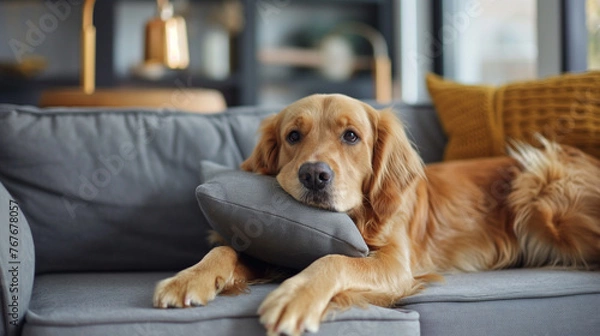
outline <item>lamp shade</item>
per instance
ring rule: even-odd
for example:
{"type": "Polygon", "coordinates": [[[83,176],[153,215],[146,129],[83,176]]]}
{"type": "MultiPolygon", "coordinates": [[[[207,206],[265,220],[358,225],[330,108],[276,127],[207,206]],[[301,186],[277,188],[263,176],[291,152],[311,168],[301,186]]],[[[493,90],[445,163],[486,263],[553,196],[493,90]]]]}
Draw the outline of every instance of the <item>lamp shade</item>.
{"type": "Polygon", "coordinates": [[[189,63],[189,52],[186,23],[183,17],[177,16],[173,16],[173,8],[171,2],[158,0],[158,15],[147,22],[145,30],[145,63],[150,64],[161,64],[171,69],[183,69],[188,67],[189,63]]]}

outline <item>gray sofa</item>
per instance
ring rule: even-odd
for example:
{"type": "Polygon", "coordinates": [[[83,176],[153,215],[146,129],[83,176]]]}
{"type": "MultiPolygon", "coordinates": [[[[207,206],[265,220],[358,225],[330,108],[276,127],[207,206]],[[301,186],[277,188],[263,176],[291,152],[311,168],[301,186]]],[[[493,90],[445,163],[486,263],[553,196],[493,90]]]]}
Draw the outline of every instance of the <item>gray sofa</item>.
{"type": "MultiPolygon", "coordinates": [[[[253,149],[260,120],[278,108],[235,108],[220,114],[202,115],[164,111],[88,109],[44,109],[0,104],[0,261],[1,335],[263,335],[264,330],[258,321],[256,311],[260,302],[277,284],[255,285],[249,294],[232,297],[219,297],[207,306],[188,309],[155,309],[150,305],[155,282],[198,261],[209,248],[205,238],[208,227],[194,196],[194,189],[201,181],[197,169],[201,160],[209,160],[236,168],[253,149]]],[[[517,269],[481,273],[448,275],[445,282],[433,285],[420,294],[405,299],[394,308],[371,307],[338,313],[323,323],[319,335],[600,335],[600,272],[590,272],[544,269],[517,269]]],[[[397,105],[397,109],[407,125],[409,134],[426,162],[439,161],[445,144],[445,139],[432,107],[397,105]]]]}

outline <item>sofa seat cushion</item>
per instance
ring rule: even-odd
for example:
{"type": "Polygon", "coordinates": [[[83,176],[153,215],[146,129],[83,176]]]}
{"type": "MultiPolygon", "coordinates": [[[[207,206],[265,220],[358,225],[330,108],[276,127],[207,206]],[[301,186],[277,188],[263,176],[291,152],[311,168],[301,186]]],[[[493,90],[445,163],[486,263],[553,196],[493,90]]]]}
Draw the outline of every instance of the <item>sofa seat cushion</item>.
{"type": "MultiPolygon", "coordinates": [[[[256,311],[265,296],[278,285],[274,284],[252,286],[250,293],[233,297],[219,296],[207,306],[185,309],[160,309],[152,308],[152,294],[156,282],[171,275],[170,273],[67,273],[41,275],[36,278],[30,308],[23,331],[24,336],[42,335],[46,336],[59,335],[63,336],[76,335],[248,335],[265,335],[265,329],[260,325],[256,311]]],[[[334,320],[329,319],[321,325],[319,335],[419,335],[419,315],[415,312],[383,308],[371,306],[367,309],[356,308],[336,314],[334,320]]]]}
{"type": "Polygon", "coordinates": [[[600,335],[600,320],[597,315],[600,310],[600,272],[592,272],[540,269],[514,269],[478,273],[447,275],[443,283],[434,284],[419,294],[404,299],[401,303],[402,308],[420,312],[421,335],[591,335],[600,335]]]}

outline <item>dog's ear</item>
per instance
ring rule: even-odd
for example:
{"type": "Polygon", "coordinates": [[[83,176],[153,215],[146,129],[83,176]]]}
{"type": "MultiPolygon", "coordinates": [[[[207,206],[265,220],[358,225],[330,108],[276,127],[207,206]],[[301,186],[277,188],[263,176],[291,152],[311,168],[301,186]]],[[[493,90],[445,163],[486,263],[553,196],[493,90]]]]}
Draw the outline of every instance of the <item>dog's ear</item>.
{"type": "Polygon", "coordinates": [[[260,138],[249,158],[246,159],[241,165],[241,169],[266,175],[276,175],[277,171],[279,148],[279,142],[278,138],[279,134],[278,130],[279,124],[279,115],[273,115],[268,117],[262,122],[260,130],[260,138]]]}
{"type": "Polygon", "coordinates": [[[371,108],[370,114],[374,130],[375,139],[373,147],[372,167],[373,171],[372,179],[367,184],[365,193],[377,218],[382,221],[393,215],[400,207],[405,190],[416,178],[424,176],[424,168],[422,160],[407,138],[403,125],[391,110],[378,111],[371,108]]]}

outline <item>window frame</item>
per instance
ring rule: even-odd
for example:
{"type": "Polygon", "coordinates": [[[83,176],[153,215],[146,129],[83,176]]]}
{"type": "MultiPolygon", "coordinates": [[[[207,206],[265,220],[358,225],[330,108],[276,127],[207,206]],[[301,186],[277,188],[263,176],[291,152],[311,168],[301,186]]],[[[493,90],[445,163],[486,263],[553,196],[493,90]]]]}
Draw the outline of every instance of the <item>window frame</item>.
{"type": "MultiPolygon", "coordinates": [[[[439,34],[443,24],[443,13],[451,8],[454,2],[446,0],[396,0],[396,16],[399,22],[396,27],[400,41],[397,53],[398,76],[401,80],[401,99],[408,104],[418,104],[431,103],[425,84],[425,73],[432,72],[444,76],[452,76],[454,72],[451,55],[445,55],[442,47],[444,43],[442,34],[439,34]],[[421,55],[422,59],[415,63],[415,55],[421,55]]],[[[578,72],[587,70],[587,46],[586,5],[585,0],[537,0],[536,6],[537,22],[536,26],[538,50],[537,67],[537,77],[542,78],[566,72],[578,72]]]]}

